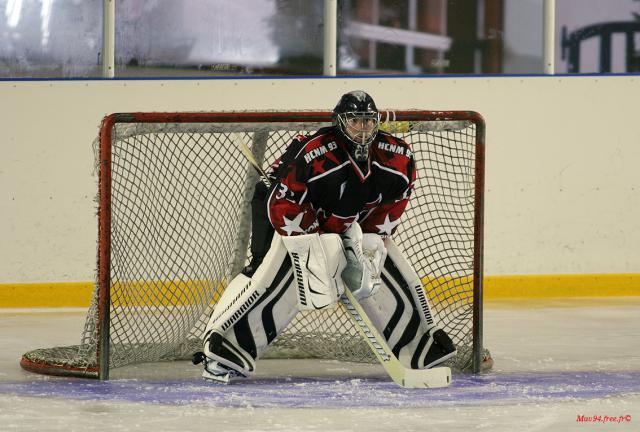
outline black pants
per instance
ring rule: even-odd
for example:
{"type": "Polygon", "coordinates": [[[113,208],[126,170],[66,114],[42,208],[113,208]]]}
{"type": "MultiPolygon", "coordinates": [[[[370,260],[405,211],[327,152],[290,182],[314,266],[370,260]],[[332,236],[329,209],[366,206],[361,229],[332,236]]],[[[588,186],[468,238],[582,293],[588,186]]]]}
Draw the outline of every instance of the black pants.
{"type": "Polygon", "coordinates": [[[263,182],[258,182],[255,187],[251,205],[252,229],[252,233],[250,249],[252,257],[249,265],[244,268],[242,272],[250,278],[263,260],[268,251],[274,234],[274,229],[269,222],[267,211],[267,201],[271,191],[263,182]]]}

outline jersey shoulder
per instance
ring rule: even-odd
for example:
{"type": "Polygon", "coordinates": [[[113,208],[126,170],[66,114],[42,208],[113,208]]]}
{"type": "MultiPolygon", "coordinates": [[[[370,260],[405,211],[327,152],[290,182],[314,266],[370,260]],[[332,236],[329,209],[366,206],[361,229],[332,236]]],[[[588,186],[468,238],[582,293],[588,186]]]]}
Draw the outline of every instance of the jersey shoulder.
{"type": "Polygon", "coordinates": [[[325,127],[318,129],[315,133],[305,136],[299,135],[296,139],[300,141],[301,144],[300,149],[303,153],[307,153],[316,148],[317,148],[330,141],[335,140],[335,136],[334,131],[332,127],[325,127]]]}
{"type": "Polygon", "coordinates": [[[306,154],[311,149],[320,145],[324,140],[328,132],[332,129],[329,127],[327,128],[322,128],[314,133],[307,135],[300,134],[294,137],[281,157],[275,161],[274,165],[281,165],[286,166],[298,160],[300,156],[306,154]]]}
{"type": "Polygon", "coordinates": [[[328,160],[336,164],[340,158],[337,154],[339,151],[339,147],[336,141],[336,136],[333,127],[320,128],[315,134],[314,134],[307,137],[301,144],[299,152],[296,156],[296,160],[300,163],[306,164],[310,164],[319,159],[328,160]]]}
{"type": "Polygon", "coordinates": [[[400,138],[384,132],[379,132],[377,135],[373,145],[373,151],[377,161],[382,162],[393,160],[396,164],[402,161],[408,163],[413,160],[413,153],[411,147],[407,142],[400,138]]]}

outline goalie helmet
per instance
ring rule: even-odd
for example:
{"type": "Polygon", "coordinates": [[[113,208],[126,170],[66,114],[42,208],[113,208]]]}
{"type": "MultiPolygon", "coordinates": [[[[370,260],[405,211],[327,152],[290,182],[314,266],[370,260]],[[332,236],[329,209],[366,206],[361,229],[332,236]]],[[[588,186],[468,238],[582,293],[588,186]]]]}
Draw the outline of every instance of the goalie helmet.
{"type": "Polygon", "coordinates": [[[366,162],[368,159],[370,146],[374,139],[378,131],[379,123],[379,114],[374,101],[370,95],[363,91],[357,90],[343,95],[334,109],[332,115],[333,123],[339,132],[350,146],[350,152],[357,162],[366,162]]]}

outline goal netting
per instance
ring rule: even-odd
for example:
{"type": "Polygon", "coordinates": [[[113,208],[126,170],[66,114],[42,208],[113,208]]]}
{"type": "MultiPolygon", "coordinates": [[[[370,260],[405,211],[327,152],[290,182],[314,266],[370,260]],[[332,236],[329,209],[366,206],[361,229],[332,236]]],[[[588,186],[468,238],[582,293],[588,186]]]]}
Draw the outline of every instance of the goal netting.
{"type": "MultiPolygon", "coordinates": [[[[53,374],[108,378],[109,369],[135,363],[188,358],[202,347],[202,336],[207,321],[226,285],[250,259],[250,203],[257,177],[235,143],[244,141],[264,167],[281,155],[295,136],[309,134],[330,123],[331,112],[298,112],[139,113],[110,115],[103,120],[96,148],[96,160],[99,173],[99,226],[97,282],[79,345],[40,349],[25,353],[20,364],[27,370],[53,374]]],[[[455,369],[478,371],[490,365],[490,358],[482,346],[482,201],[484,158],[484,124],[480,115],[473,112],[394,111],[383,113],[381,127],[409,142],[415,156],[417,169],[415,189],[394,239],[421,276],[435,315],[458,347],[458,356],[448,363],[455,369]]],[[[377,361],[340,304],[329,310],[301,312],[267,351],[266,357],[316,357],[358,362],[377,361]]]]}

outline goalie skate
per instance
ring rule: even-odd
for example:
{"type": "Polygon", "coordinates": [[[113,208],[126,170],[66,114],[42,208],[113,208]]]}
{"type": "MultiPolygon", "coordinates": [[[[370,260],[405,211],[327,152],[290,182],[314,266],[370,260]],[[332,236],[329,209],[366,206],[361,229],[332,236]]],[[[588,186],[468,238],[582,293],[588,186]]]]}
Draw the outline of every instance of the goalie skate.
{"type": "Polygon", "coordinates": [[[246,378],[244,375],[233,369],[229,368],[214,360],[209,358],[203,352],[197,352],[193,358],[193,363],[196,364],[203,363],[204,367],[202,377],[204,380],[222,384],[228,384],[231,378],[236,377],[246,378]]]}

